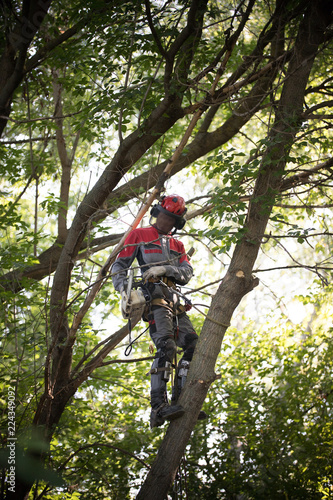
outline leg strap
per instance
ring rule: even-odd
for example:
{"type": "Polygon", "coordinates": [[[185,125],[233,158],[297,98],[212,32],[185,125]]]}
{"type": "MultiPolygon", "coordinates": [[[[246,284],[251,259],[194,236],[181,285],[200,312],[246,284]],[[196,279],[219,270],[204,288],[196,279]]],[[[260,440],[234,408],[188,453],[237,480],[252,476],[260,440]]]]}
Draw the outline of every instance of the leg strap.
{"type": "Polygon", "coordinates": [[[154,298],[156,299],[152,299],[150,303],[151,307],[156,306],[163,307],[173,312],[173,303],[162,298],[154,298]]]}
{"type": "Polygon", "coordinates": [[[166,366],[162,367],[152,368],[151,369],[150,371],[146,373],[146,376],[154,374],[157,374],[159,372],[171,372],[172,368],[171,366],[166,366]]]}

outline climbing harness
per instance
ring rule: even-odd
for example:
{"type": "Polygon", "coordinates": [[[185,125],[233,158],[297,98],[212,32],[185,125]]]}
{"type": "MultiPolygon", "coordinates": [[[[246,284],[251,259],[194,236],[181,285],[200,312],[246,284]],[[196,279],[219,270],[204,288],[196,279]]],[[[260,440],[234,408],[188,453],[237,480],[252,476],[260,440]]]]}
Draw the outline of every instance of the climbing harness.
{"type": "Polygon", "coordinates": [[[148,285],[142,280],[134,281],[134,271],[131,269],[129,273],[129,278],[127,288],[127,297],[130,297],[124,306],[122,304],[122,311],[124,319],[128,319],[129,333],[129,344],[124,352],[127,357],[131,352],[134,344],[149,328],[149,326],[137,337],[133,341],[131,338],[131,318],[139,314],[146,322],[149,309],[154,306],[164,307],[172,311],[175,315],[176,320],[182,314],[194,308],[206,318],[221,327],[228,328],[231,324],[226,324],[218,321],[202,312],[196,306],[200,304],[193,304],[189,298],[179,290],[174,282],[165,276],[158,279],[150,279],[149,282],[159,285],[173,292],[180,298],[184,300],[184,304],[177,304],[176,310],[173,303],[165,298],[156,298],[152,299],[148,285]]]}
{"type": "Polygon", "coordinates": [[[136,341],[139,338],[148,330],[149,326],[137,337],[133,341],[131,336],[132,330],[132,323],[131,319],[135,316],[143,317],[145,321],[147,320],[148,310],[155,306],[164,307],[172,311],[175,315],[178,329],[178,316],[191,309],[192,304],[189,298],[179,291],[174,282],[165,276],[157,280],[149,280],[149,282],[162,286],[184,300],[185,304],[177,304],[176,308],[174,302],[166,298],[152,298],[150,293],[148,284],[142,280],[134,281],[134,270],[130,269],[126,291],[126,300],[122,301],[121,308],[123,318],[128,320],[128,338],[129,344],[126,348],[125,352],[125,356],[129,356],[132,351],[133,345],[136,341]]]}
{"type": "MultiPolygon", "coordinates": [[[[126,295],[132,299],[128,299],[126,303],[122,308],[127,314],[123,314],[124,318],[128,319],[129,337],[129,343],[124,352],[125,356],[129,356],[132,351],[134,343],[149,329],[149,326],[139,335],[132,340],[131,335],[131,317],[140,312],[140,315],[147,319],[148,308],[150,309],[154,306],[164,307],[172,311],[175,315],[175,323],[174,338],[177,339],[179,328],[178,317],[182,314],[191,309],[192,305],[191,301],[178,289],[173,281],[166,277],[162,277],[159,279],[149,280],[173,293],[185,301],[185,305],[179,304],[175,307],[175,303],[165,298],[158,298],[152,299],[148,284],[142,281],[134,281],[134,271],[130,269],[126,295]],[[136,300],[137,296],[141,298],[136,300]]],[[[163,378],[167,383],[171,378],[172,388],[171,404],[175,404],[178,398],[179,393],[185,382],[187,375],[189,366],[188,362],[183,363],[181,367],[177,367],[177,352],[176,350],[173,362],[166,361],[165,366],[152,368],[149,371],[146,376],[163,372],[163,378]],[[175,374],[173,372],[174,368],[175,374]]]]}
{"type": "Polygon", "coordinates": [[[171,280],[163,278],[156,283],[161,285],[162,287],[171,288],[173,293],[174,293],[182,299],[184,300],[185,304],[186,305],[181,305],[181,303],[178,307],[179,311],[178,310],[177,314],[180,314],[186,311],[188,311],[192,308],[192,304],[191,300],[182,293],[180,291],[172,280],[171,280]]]}

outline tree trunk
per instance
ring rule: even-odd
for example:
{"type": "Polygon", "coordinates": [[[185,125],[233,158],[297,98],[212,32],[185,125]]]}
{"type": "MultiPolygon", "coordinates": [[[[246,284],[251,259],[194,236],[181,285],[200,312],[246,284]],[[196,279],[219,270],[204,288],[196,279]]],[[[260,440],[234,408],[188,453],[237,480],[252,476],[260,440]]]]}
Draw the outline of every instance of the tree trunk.
{"type": "Polygon", "coordinates": [[[269,137],[270,142],[262,162],[255,189],[254,198],[249,207],[247,221],[245,225],[245,235],[236,246],[229,269],[212,301],[207,318],[204,323],[191,365],[187,382],[179,401],[187,411],[182,418],[170,423],[156,458],[137,496],[137,500],[164,500],[174,480],[176,473],[210,385],[215,379],[214,367],[220,350],[224,335],[235,309],[244,295],[253,289],[258,282],[251,274],[258,254],[264,233],[284,171],[287,156],[294,138],[300,126],[305,89],[318,47],[325,39],[325,29],[329,25],[331,9],[329,0],[323,0],[316,2],[310,2],[300,26],[298,35],[289,66],[274,124],[269,137]]]}

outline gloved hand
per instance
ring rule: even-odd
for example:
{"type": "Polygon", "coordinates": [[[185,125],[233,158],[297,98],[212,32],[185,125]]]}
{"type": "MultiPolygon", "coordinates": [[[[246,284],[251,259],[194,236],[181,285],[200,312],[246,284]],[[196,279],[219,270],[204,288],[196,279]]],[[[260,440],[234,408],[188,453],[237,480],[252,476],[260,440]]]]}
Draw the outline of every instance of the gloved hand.
{"type": "Polygon", "coordinates": [[[150,278],[154,278],[160,276],[162,276],[166,274],[166,267],[164,266],[154,266],[145,271],[143,275],[143,279],[146,281],[150,279],[150,278]]]}

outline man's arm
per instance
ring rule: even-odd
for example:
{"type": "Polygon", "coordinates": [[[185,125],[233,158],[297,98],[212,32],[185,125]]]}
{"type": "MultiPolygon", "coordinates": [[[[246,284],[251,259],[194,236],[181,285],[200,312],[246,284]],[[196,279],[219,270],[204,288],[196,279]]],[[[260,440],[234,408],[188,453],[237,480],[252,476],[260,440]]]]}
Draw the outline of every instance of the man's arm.
{"type": "Polygon", "coordinates": [[[184,261],[178,266],[168,265],[164,266],[166,269],[165,275],[170,278],[173,278],[177,284],[181,285],[185,285],[189,282],[193,275],[193,269],[189,262],[188,261],[184,261]]]}
{"type": "Polygon", "coordinates": [[[126,239],[124,245],[124,247],[119,254],[111,269],[113,285],[116,290],[121,293],[126,286],[127,274],[130,267],[137,256],[139,239],[136,231],[132,231],[126,239]]]}
{"type": "Polygon", "coordinates": [[[187,257],[184,246],[180,241],[174,239],[170,242],[172,247],[172,253],[178,255],[178,258],[172,259],[172,264],[164,264],[164,263],[160,265],[156,264],[150,267],[143,275],[144,279],[148,279],[152,277],[162,276],[166,276],[174,280],[177,284],[182,285],[187,284],[193,275],[193,269],[187,257]]]}

